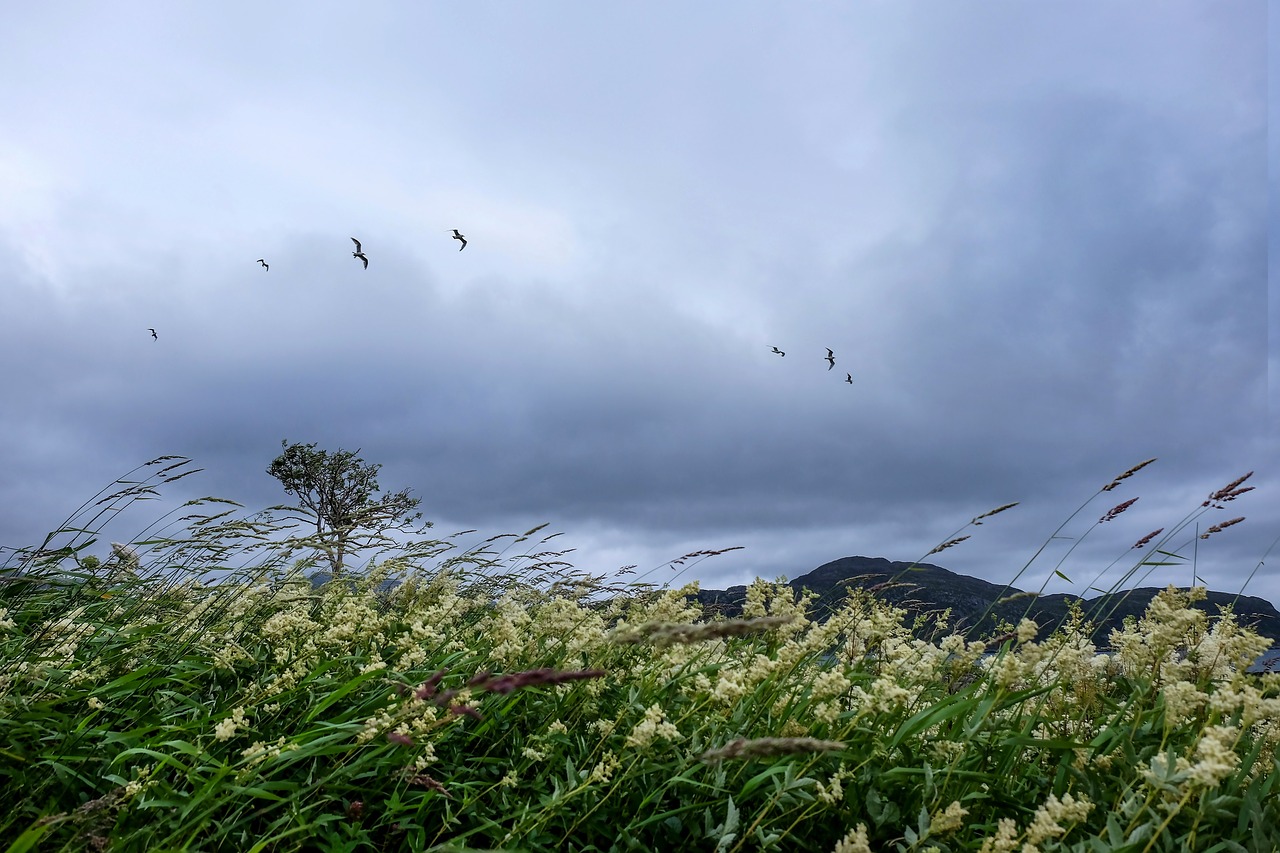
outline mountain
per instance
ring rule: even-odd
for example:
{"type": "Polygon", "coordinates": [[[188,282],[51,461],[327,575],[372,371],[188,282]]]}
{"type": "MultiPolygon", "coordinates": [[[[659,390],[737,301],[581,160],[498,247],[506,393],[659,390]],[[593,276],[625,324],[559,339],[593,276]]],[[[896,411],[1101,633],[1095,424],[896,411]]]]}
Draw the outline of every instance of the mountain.
{"type": "MultiPolygon", "coordinates": [[[[974,638],[995,633],[997,620],[1016,624],[1025,615],[1041,625],[1039,639],[1045,639],[1067,616],[1069,603],[1078,601],[1087,618],[1097,626],[1092,640],[1100,647],[1106,647],[1111,630],[1120,628],[1126,616],[1141,617],[1160,588],[1148,587],[1086,599],[1066,594],[1032,596],[1018,589],[995,584],[932,565],[889,561],[883,558],[852,556],[830,562],[788,583],[796,591],[807,589],[819,594],[811,607],[811,616],[822,622],[838,607],[851,587],[873,588],[894,580],[894,584],[873,590],[874,596],[906,610],[908,622],[923,616],[921,632],[929,636],[937,613],[950,608],[949,628],[974,638]],[[1021,593],[1020,597],[995,603],[1021,593]]],[[[1215,617],[1219,606],[1232,605],[1240,625],[1248,626],[1280,647],[1280,614],[1270,602],[1256,597],[1209,591],[1207,598],[1193,605],[1215,617]]],[[[747,587],[737,585],[725,590],[703,589],[696,596],[708,616],[716,614],[732,617],[741,615],[747,587]]]]}

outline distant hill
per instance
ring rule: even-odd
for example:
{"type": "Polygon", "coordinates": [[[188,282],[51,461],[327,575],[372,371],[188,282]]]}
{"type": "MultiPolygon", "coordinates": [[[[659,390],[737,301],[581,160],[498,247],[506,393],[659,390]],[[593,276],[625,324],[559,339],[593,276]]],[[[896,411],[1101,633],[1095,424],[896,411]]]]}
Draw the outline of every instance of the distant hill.
{"type": "MultiPolygon", "coordinates": [[[[1026,615],[1041,625],[1040,640],[1048,636],[1066,617],[1069,602],[1080,601],[1084,614],[1098,626],[1092,640],[1100,647],[1106,647],[1111,630],[1120,628],[1126,616],[1140,617],[1160,588],[1148,587],[1086,599],[1066,594],[1026,596],[994,605],[997,600],[1023,592],[932,565],[889,561],[883,558],[852,556],[830,562],[789,582],[794,590],[808,589],[819,594],[812,608],[812,616],[822,622],[844,600],[848,587],[872,588],[896,578],[897,585],[873,591],[877,598],[906,609],[909,620],[924,614],[927,618],[925,633],[934,624],[932,614],[950,608],[949,629],[974,637],[994,633],[997,621],[1016,623],[1026,615]],[[978,624],[990,607],[991,613],[978,624]]],[[[1193,605],[1214,617],[1220,605],[1232,604],[1239,622],[1280,645],[1280,612],[1266,599],[1210,591],[1206,600],[1193,605]]],[[[747,587],[737,585],[726,590],[701,589],[696,597],[708,615],[740,616],[747,587]]]]}

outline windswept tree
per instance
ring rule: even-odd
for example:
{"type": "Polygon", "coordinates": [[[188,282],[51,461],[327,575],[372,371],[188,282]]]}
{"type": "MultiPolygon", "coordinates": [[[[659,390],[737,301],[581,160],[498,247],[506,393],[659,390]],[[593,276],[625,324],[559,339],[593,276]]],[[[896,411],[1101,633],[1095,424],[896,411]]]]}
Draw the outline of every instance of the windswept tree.
{"type": "Polygon", "coordinates": [[[299,506],[280,508],[299,513],[304,521],[315,525],[315,534],[302,540],[301,544],[312,545],[324,554],[335,577],[342,571],[346,555],[370,546],[394,544],[389,534],[396,531],[409,532],[412,524],[423,515],[414,511],[421,499],[409,497],[409,489],[379,496],[377,473],[381,466],[367,463],[353,452],[340,449],[333,453],[316,449],[316,444],[289,443],[284,439],[282,453],[272,461],[266,472],[281,482],[286,492],[297,498],[299,506]]]}

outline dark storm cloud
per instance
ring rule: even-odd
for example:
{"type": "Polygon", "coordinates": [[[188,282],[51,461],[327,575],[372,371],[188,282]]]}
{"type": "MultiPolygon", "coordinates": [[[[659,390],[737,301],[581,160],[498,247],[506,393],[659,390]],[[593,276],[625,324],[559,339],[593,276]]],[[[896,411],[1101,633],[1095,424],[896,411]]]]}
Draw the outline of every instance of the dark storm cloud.
{"type": "MultiPolygon", "coordinates": [[[[1076,547],[1075,565],[1104,566],[1144,534],[1197,507],[1209,492],[1254,467],[1259,490],[1239,503],[1250,521],[1200,548],[1206,579],[1235,589],[1279,531],[1272,435],[1264,424],[1267,376],[1265,91],[1256,8],[1134,4],[1006,6],[919,12],[871,5],[794,14],[747,6],[735,22],[694,8],[678,33],[633,8],[591,10],[566,28],[562,15],[527,8],[489,17],[482,38],[452,10],[422,39],[404,22],[374,15],[358,44],[325,6],[296,39],[276,40],[296,23],[270,15],[243,37],[212,10],[99,22],[120,37],[86,42],[90,28],[41,24],[67,53],[112,66],[98,90],[90,68],[70,65],[46,79],[35,54],[8,54],[44,100],[0,103],[28,121],[0,134],[0,147],[31,167],[0,178],[27,213],[0,217],[1,311],[25,321],[0,341],[7,403],[0,544],[30,539],[132,465],[164,453],[188,454],[207,471],[174,486],[174,500],[215,493],[258,508],[286,498],[264,470],[284,438],[361,451],[391,490],[412,486],[441,528],[507,532],[550,521],[591,570],[659,564],[688,550],[743,544],[747,549],[697,567],[708,584],[803,572],[848,553],[914,560],[988,508],[1023,501],[936,562],[1005,581],[1078,505],[1130,464],[1160,456],[1115,502],[1140,493],[1139,503],[1076,547]],[[352,234],[363,241],[370,267],[350,258],[352,234]],[[448,235],[456,227],[470,240],[461,255],[448,235]],[[84,121],[104,129],[90,138],[71,132],[84,121]]],[[[1101,499],[1080,515],[1086,528],[1112,505],[1101,499]]],[[[1275,579],[1259,578],[1253,588],[1280,599],[1275,579]]]]}

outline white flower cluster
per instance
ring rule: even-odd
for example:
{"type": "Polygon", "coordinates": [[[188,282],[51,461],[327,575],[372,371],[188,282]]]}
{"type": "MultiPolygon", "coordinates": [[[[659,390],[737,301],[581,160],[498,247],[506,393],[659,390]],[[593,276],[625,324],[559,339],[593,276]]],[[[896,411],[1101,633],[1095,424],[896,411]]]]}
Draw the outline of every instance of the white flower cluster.
{"type": "Polygon", "coordinates": [[[1016,822],[1008,818],[998,819],[996,835],[985,838],[979,853],[1037,853],[1044,842],[1058,839],[1069,831],[1072,825],[1084,820],[1094,806],[1084,797],[1077,799],[1067,792],[1061,799],[1051,794],[1037,810],[1031,824],[1025,833],[1019,833],[1016,822]]]}
{"type": "Polygon", "coordinates": [[[632,730],[626,739],[626,745],[633,747],[645,747],[658,739],[674,741],[682,737],[677,727],[666,719],[665,713],[659,704],[653,704],[647,709],[643,718],[632,730]]]}
{"type": "Polygon", "coordinates": [[[831,853],[872,853],[869,841],[866,825],[860,823],[846,834],[836,845],[831,853]]]}
{"type": "Polygon", "coordinates": [[[251,767],[271,758],[275,758],[285,751],[293,750],[298,748],[296,744],[288,744],[285,737],[281,736],[274,744],[268,745],[261,741],[256,742],[242,751],[241,756],[246,759],[247,766],[251,767]]]}
{"type": "Polygon", "coordinates": [[[236,734],[239,728],[247,726],[248,723],[244,707],[240,706],[234,709],[229,717],[225,718],[215,725],[215,738],[219,741],[226,741],[232,739],[236,734]]]}

